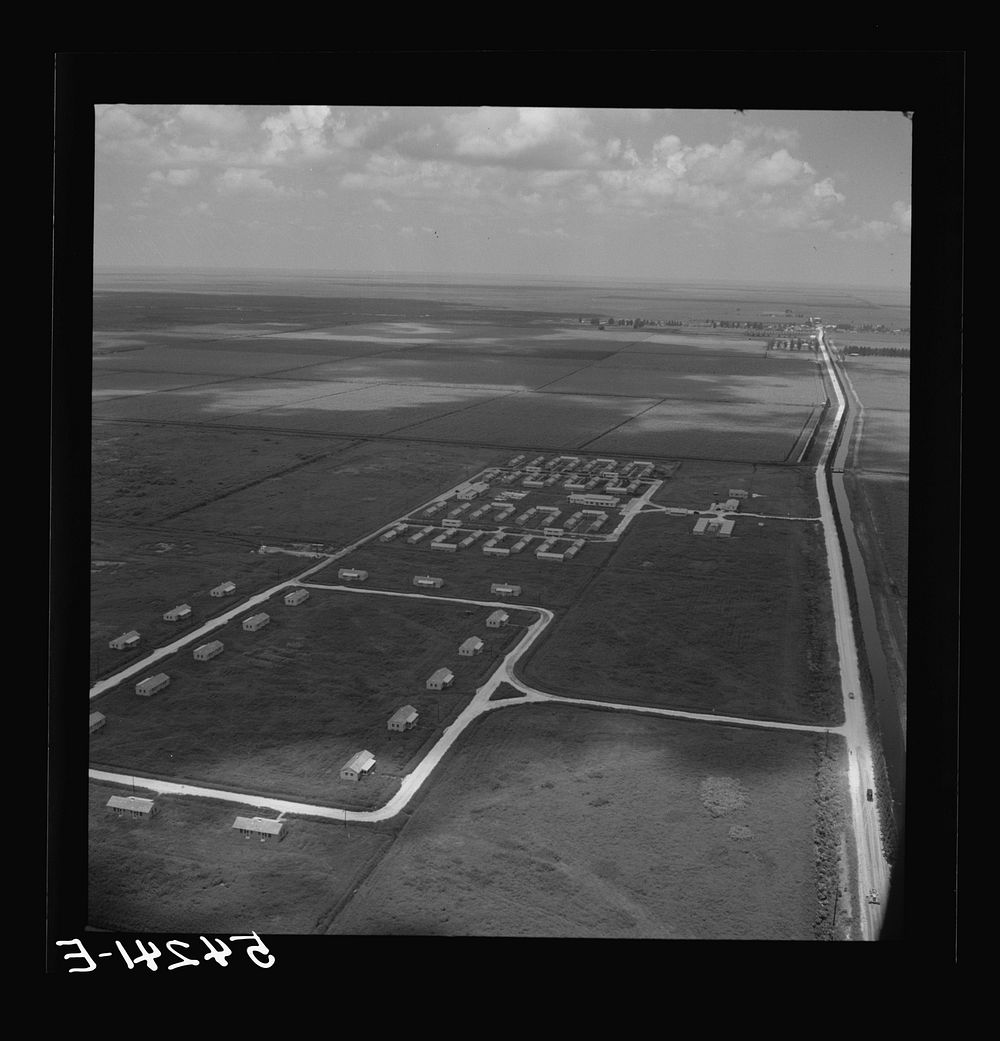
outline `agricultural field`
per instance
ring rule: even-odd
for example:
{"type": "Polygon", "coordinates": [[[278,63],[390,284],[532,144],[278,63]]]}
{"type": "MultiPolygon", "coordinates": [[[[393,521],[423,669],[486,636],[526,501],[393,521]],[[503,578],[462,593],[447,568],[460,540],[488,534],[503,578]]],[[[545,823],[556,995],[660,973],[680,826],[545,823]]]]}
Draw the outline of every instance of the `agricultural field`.
{"type": "Polygon", "coordinates": [[[905,357],[859,356],[845,359],[844,366],[850,382],[866,410],[880,410],[909,411],[910,359],[905,357]]]}
{"type": "Polygon", "coordinates": [[[905,475],[909,473],[909,450],[910,416],[908,411],[888,411],[866,410],[863,419],[863,430],[857,452],[857,467],[863,471],[877,471],[905,475]]]}
{"type": "Polygon", "coordinates": [[[786,460],[818,406],[806,405],[792,406],[674,400],[659,402],[606,434],[585,442],[588,452],[715,459],[755,462],[781,462],[786,460]]]}
{"type": "MultiPolygon", "coordinates": [[[[344,443],[344,447],[305,463],[242,486],[173,518],[177,529],[242,532],[265,543],[284,544],[293,540],[322,543],[337,550],[428,501],[433,496],[503,459],[494,450],[403,442],[360,441],[344,443]]],[[[313,441],[299,438],[299,446],[310,447],[313,441]]]]}
{"type": "Polygon", "coordinates": [[[232,826],[236,816],[273,816],[273,812],[216,800],[156,795],[156,816],[147,822],[116,818],[106,804],[111,795],[131,794],[131,790],[92,781],[89,787],[88,925],[112,931],[241,935],[256,929],[259,935],[321,932],[338,906],[392,843],[395,826],[382,824],[350,829],[309,818],[286,818],[286,834],[279,843],[244,840],[232,826]]]}
{"type": "Polygon", "coordinates": [[[127,533],[115,527],[94,526],[91,541],[90,592],[91,682],[144,657],[151,649],[171,641],[234,606],[233,598],[210,598],[209,590],[223,581],[234,581],[240,599],[295,576],[313,561],[285,555],[261,555],[243,540],[176,534],[168,530],[127,533]],[[137,649],[120,651],[109,648],[109,640],[127,631],[138,630],[143,640],[137,649]],[[187,621],[165,622],[161,616],[180,603],[187,603],[193,611],[187,621]]]}
{"type": "Polygon", "coordinates": [[[166,672],[171,685],[149,698],[133,692],[140,674],[90,702],[109,722],[91,737],[91,763],[99,768],[151,775],[257,794],[366,809],[383,805],[398,789],[399,778],[464,706],[532,616],[512,614],[513,623],[499,630],[484,626],[489,610],[462,605],[314,589],[306,603],[291,607],[276,599],[265,605],[272,621],[258,632],[245,632],[238,619],[204,637],[223,641],[225,651],[205,663],[193,660],[193,644],[154,665],[147,673],[166,672]],[[357,784],[339,779],[339,769],[357,750],[370,750],[379,762],[374,773],[357,784]],[[416,727],[405,733],[390,733],[385,725],[394,711],[409,703],[422,714],[416,727]],[[441,666],[451,668],[456,682],[443,692],[426,691],[425,680],[441,666]],[[477,634],[486,647],[470,659],[457,655],[460,642],[477,634]]]}
{"type": "MultiPolygon", "coordinates": [[[[558,706],[500,708],[476,722],[446,761],[393,844],[329,928],[332,934],[718,939],[812,939],[829,934],[831,894],[828,879],[837,875],[837,841],[844,827],[846,753],[842,743],[832,742],[825,761],[823,740],[815,735],[751,731],[558,706]]],[[[842,904],[837,928],[848,923],[842,904]]]]}
{"type": "Polygon", "coordinates": [[[638,517],[608,564],[589,585],[586,598],[575,602],[561,615],[523,669],[525,680],[543,690],[568,696],[776,720],[837,725],[843,720],[824,545],[818,523],[737,520],[731,538],[691,535],[695,518],[656,515],[638,517]]]}

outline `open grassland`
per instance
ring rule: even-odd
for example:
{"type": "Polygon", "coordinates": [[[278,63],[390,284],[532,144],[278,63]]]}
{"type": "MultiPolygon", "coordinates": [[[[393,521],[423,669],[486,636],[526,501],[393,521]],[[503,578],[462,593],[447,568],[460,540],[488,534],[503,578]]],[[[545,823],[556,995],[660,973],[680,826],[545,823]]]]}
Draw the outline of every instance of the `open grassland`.
{"type": "Polygon", "coordinates": [[[338,549],[412,510],[454,484],[471,477],[491,463],[506,461],[494,451],[456,446],[370,441],[351,444],[343,450],[321,456],[313,461],[244,486],[173,518],[172,525],[179,529],[241,532],[264,543],[316,542],[338,549]]]}
{"type": "Polygon", "coordinates": [[[826,879],[837,870],[817,833],[817,803],[824,798],[842,799],[842,791],[819,774],[822,740],[809,735],[766,733],[547,705],[499,709],[475,723],[444,762],[393,845],[329,928],[337,934],[724,939],[812,939],[822,934],[820,916],[828,902],[826,879]]]}
{"type": "Polygon", "coordinates": [[[359,454],[352,441],[340,439],[306,439],[270,433],[261,434],[235,430],[212,430],[143,424],[94,423],[92,429],[92,516],[95,521],[128,521],[138,523],[153,523],[208,502],[293,472],[313,460],[324,460],[327,469],[346,464],[338,462],[359,454]]]}
{"type": "Polygon", "coordinates": [[[151,649],[167,643],[233,607],[234,598],[211,598],[209,589],[228,579],[237,584],[236,597],[244,598],[298,574],[312,561],[284,555],[259,555],[247,542],[194,535],[175,535],[166,529],[128,534],[116,528],[98,527],[91,535],[90,597],[91,681],[118,670],[145,656],[151,649]],[[108,641],[129,630],[138,630],[142,639],[139,648],[129,651],[111,650],[108,641]],[[183,602],[192,608],[191,618],[177,622],[164,622],[163,614],[183,602]]]}
{"type": "Polygon", "coordinates": [[[655,405],[606,434],[586,443],[587,451],[690,458],[725,459],[753,462],[780,462],[786,459],[817,406],[790,406],[674,400],[668,400],[655,405]]]}
{"type": "MultiPolygon", "coordinates": [[[[484,554],[480,548],[486,536],[472,546],[449,553],[429,549],[433,533],[416,545],[409,545],[403,535],[388,543],[370,542],[344,556],[337,564],[369,571],[368,585],[375,588],[488,601],[509,600],[516,607],[518,602],[547,607],[565,607],[576,601],[599,569],[606,563],[613,549],[611,544],[589,543],[572,559],[564,562],[537,560],[530,544],[519,554],[501,557],[484,554]],[[493,583],[508,583],[521,586],[521,596],[506,598],[490,591],[493,583]],[[443,578],[441,589],[417,589],[413,584],[413,577],[426,575],[443,578]]],[[[309,580],[318,582],[336,582],[336,570],[325,569],[309,580]]]]}
{"type": "Polygon", "coordinates": [[[222,640],[226,650],[206,663],[193,660],[193,645],[158,663],[149,673],[163,671],[171,677],[170,686],[152,697],[137,696],[132,679],[91,702],[107,716],[107,725],[91,737],[91,762],[104,768],[212,785],[232,790],[364,809],[384,804],[398,788],[399,778],[461,709],[498,662],[499,655],[521,631],[516,623],[498,630],[485,627],[486,609],[398,598],[313,590],[310,600],[293,608],[277,601],[265,605],[272,622],[257,632],[244,632],[239,619],[207,637],[222,640]],[[352,754],[366,748],[379,760],[375,772],[358,783],[340,780],[339,770],[352,754]],[[421,713],[417,726],[405,733],[389,733],[386,723],[394,711],[409,703],[421,713]],[[456,682],[444,692],[426,691],[426,679],[441,666],[451,668],[456,682]],[[481,654],[468,659],[457,654],[460,642],[475,634],[486,644],[481,654]]]}
{"type": "Polygon", "coordinates": [[[562,613],[524,667],[524,679],[544,690],[570,696],[783,721],[838,725],[842,716],[825,550],[819,525],[779,521],[737,520],[731,538],[691,535],[694,519],[660,515],[638,517],[606,568],[595,577],[585,596],[562,613]]]}
{"type": "MultiPolygon", "coordinates": [[[[323,929],[330,915],[392,842],[393,827],[374,825],[346,830],[344,826],[302,818],[286,818],[286,835],[279,843],[243,839],[232,826],[236,816],[276,816],[272,811],[207,799],[156,795],[157,814],[146,822],[117,817],[105,806],[112,795],[131,795],[131,790],[91,781],[89,802],[88,925],[113,931],[239,935],[255,930],[260,934],[306,934],[323,929]]],[[[138,789],[136,794],[147,798],[151,793],[138,789]]],[[[239,958],[243,948],[233,944],[239,958]]]]}
{"type": "Polygon", "coordinates": [[[669,506],[699,510],[707,510],[712,503],[727,500],[729,489],[740,489],[749,492],[748,498],[740,502],[740,511],[785,516],[819,516],[814,471],[809,468],[687,460],[682,463],[654,494],[653,503],[669,506]]]}

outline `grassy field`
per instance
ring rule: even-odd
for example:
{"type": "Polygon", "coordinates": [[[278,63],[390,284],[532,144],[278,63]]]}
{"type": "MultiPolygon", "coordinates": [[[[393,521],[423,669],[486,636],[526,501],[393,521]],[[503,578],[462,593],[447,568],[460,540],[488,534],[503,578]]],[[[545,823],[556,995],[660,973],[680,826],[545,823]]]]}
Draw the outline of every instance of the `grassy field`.
{"type": "MultiPolygon", "coordinates": [[[[105,768],[205,783],[233,790],[367,809],[383,804],[398,788],[399,779],[462,708],[521,630],[517,624],[493,630],[484,626],[488,610],[453,604],[315,590],[303,605],[267,604],[271,623],[256,633],[243,632],[239,619],[211,635],[226,645],[223,654],[207,662],[195,662],[191,646],[154,666],[171,677],[170,687],[150,698],[136,696],[132,679],[91,702],[109,721],[90,739],[91,762],[105,768]],[[373,752],[379,763],[374,773],[357,784],[339,779],[340,767],[361,748],[373,752]],[[389,733],[385,723],[397,708],[411,703],[422,716],[413,731],[389,733]],[[425,680],[442,665],[455,673],[455,685],[440,693],[426,691],[425,680]],[[479,635],[486,647],[476,658],[460,658],[457,646],[470,635],[479,635]]],[[[534,617],[514,615],[524,625],[534,617]]]]}
{"type": "Polygon", "coordinates": [[[653,495],[653,502],[668,506],[700,510],[706,509],[714,502],[726,500],[729,488],[746,490],[750,495],[739,504],[742,511],[787,516],[819,516],[819,511],[814,472],[806,467],[781,467],[758,464],[738,464],[714,462],[709,460],[685,460],[653,495]]]}
{"type": "Polygon", "coordinates": [[[730,539],[692,535],[693,519],[656,515],[639,517],[606,568],[596,576],[586,595],[562,614],[524,667],[524,678],[544,690],[573,696],[751,717],[835,725],[843,721],[824,546],[819,525],[777,521],[737,521],[730,539]]]}
{"type": "Polygon", "coordinates": [[[909,443],[910,417],[908,411],[890,411],[866,410],[864,417],[864,427],[858,455],[859,469],[904,474],[909,474],[909,443]]]}
{"type": "Polygon", "coordinates": [[[224,580],[235,581],[240,599],[269,587],[304,571],[310,560],[284,555],[259,555],[247,541],[174,533],[168,529],[127,533],[116,527],[95,527],[91,540],[90,599],[91,681],[127,665],[234,606],[232,598],[211,598],[209,590],[224,580]],[[143,638],[139,648],[131,651],[114,651],[107,646],[111,639],[129,630],[137,630],[143,638]],[[193,613],[186,621],[164,622],[162,615],[181,602],[189,604],[193,613]]]}
{"type": "Polygon", "coordinates": [[[89,802],[88,925],[115,931],[210,934],[306,934],[323,929],[337,906],[392,843],[394,827],[381,825],[349,828],[306,818],[286,818],[286,836],[276,844],[243,839],[232,827],[236,816],[274,816],[273,812],[215,800],[162,795],[156,797],[157,815],[150,821],[119,819],[105,806],[111,795],[132,794],[129,790],[91,781],[89,802]]]}
{"type": "Polygon", "coordinates": [[[501,708],[476,723],[445,762],[393,845],[329,928],[335,934],[810,940],[819,934],[829,896],[825,879],[836,872],[835,849],[817,842],[817,805],[824,799],[843,800],[842,783],[819,776],[823,741],[803,734],[765,733],[552,706],[501,708]]]}

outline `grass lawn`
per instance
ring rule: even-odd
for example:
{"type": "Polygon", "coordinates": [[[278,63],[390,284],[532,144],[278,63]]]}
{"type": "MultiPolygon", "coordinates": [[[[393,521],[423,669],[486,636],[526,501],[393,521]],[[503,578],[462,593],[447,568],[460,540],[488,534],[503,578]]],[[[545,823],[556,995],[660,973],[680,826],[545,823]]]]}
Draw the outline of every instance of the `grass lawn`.
{"type": "MultiPolygon", "coordinates": [[[[130,790],[91,781],[89,802],[88,925],[113,931],[222,934],[306,934],[323,930],[337,905],[349,894],[373,862],[391,845],[394,826],[379,825],[349,828],[306,818],[286,818],[286,836],[278,843],[244,839],[232,827],[236,816],[276,816],[272,811],[207,799],[156,795],[157,814],[149,821],[120,820],[105,806],[112,795],[132,794],[130,790]]],[[[151,793],[139,790],[135,793],[146,798],[151,793]]]]}
{"type": "Polygon", "coordinates": [[[498,709],[470,728],[416,807],[391,848],[329,928],[335,934],[809,940],[818,935],[829,900],[825,879],[835,870],[836,844],[822,842],[819,800],[833,827],[842,826],[841,816],[829,814],[830,800],[842,811],[843,784],[821,777],[823,742],[810,735],[756,732],[548,705],[498,709]]]}
{"type": "Polygon", "coordinates": [[[763,464],[714,462],[707,460],[685,460],[654,494],[653,502],[663,505],[700,510],[708,509],[712,502],[726,500],[729,488],[746,490],[750,496],[739,504],[741,511],[788,516],[819,516],[814,471],[807,467],[767,466],[763,464]]]}
{"type": "MultiPolygon", "coordinates": [[[[462,708],[521,630],[517,624],[493,630],[484,626],[488,610],[444,603],[315,590],[303,605],[267,604],[271,623],[256,633],[244,632],[238,620],[211,634],[226,646],[222,654],[207,662],[194,662],[191,646],[156,664],[148,673],[163,671],[172,678],[169,687],[149,698],[136,696],[131,679],[91,702],[108,717],[107,725],[90,738],[91,762],[102,768],[208,784],[232,790],[359,808],[381,806],[398,789],[399,779],[462,708]],[[375,772],[358,784],[340,780],[339,770],[352,754],[366,748],[379,761],[375,772]],[[410,703],[421,713],[417,727],[406,733],[389,733],[386,724],[393,711],[410,703]],[[455,673],[454,685],[441,693],[426,691],[426,679],[442,665],[455,673]],[[479,635],[486,647],[476,658],[459,657],[458,645],[470,635],[479,635]]],[[[522,614],[514,620],[524,623],[533,620],[522,614]]]]}

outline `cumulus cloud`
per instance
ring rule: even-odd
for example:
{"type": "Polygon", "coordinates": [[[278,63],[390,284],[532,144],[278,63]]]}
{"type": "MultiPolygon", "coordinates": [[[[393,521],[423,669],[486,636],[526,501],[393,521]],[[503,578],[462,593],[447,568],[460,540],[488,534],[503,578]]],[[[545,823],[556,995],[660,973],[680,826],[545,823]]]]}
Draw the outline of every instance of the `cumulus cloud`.
{"type": "Polygon", "coordinates": [[[248,121],[243,112],[234,106],[225,106],[186,104],[179,107],[175,118],[191,127],[217,134],[237,134],[246,129],[248,121]]]}
{"type": "Polygon", "coordinates": [[[265,195],[284,196],[290,196],[298,193],[279,185],[275,185],[266,175],[264,170],[257,168],[228,168],[215,179],[216,189],[222,194],[233,194],[247,192],[265,195]]]}
{"type": "Polygon", "coordinates": [[[176,187],[183,187],[191,185],[199,179],[200,173],[195,167],[185,169],[172,169],[165,172],[158,170],[154,170],[148,175],[147,180],[156,185],[166,185],[176,187]]]}
{"type": "Polygon", "coordinates": [[[295,157],[313,159],[328,155],[329,147],[324,134],[324,129],[331,110],[329,106],[294,105],[283,113],[266,118],[261,125],[271,138],[265,154],[266,159],[277,160],[295,157]]]}

